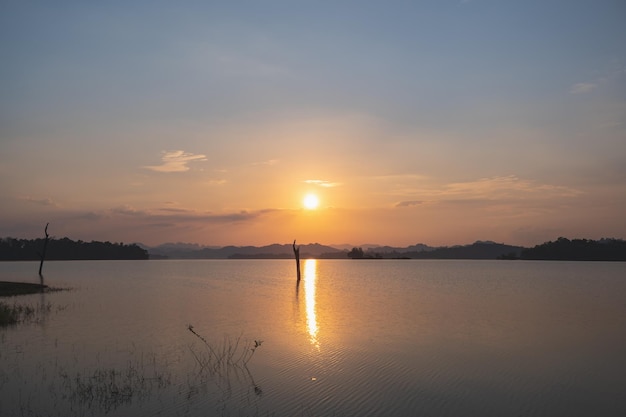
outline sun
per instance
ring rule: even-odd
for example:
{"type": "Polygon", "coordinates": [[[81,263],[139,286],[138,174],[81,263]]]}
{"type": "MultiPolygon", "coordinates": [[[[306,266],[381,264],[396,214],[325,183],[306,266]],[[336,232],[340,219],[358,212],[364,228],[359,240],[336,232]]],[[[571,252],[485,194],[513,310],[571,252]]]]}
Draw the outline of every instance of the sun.
{"type": "Polygon", "coordinates": [[[317,196],[314,194],[308,194],[304,197],[303,202],[303,204],[305,208],[309,210],[313,210],[317,208],[319,204],[319,200],[317,196]]]}

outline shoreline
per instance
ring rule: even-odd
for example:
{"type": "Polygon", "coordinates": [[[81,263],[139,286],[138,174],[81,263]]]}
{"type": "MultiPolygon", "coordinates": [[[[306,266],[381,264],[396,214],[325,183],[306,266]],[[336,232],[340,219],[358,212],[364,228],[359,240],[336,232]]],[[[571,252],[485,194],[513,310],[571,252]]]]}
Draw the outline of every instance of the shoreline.
{"type": "Polygon", "coordinates": [[[11,296],[33,294],[40,293],[44,291],[49,287],[46,285],[34,283],[14,282],[10,281],[0,281],[0,297],[7,297],[11,296]]]}

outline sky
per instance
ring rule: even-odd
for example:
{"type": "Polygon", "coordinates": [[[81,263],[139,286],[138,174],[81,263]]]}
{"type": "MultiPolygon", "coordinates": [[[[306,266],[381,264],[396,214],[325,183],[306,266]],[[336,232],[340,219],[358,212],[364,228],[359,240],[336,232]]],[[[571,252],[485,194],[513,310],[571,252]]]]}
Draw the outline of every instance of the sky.
{"type": "Polygon", "coordinates": [[[435,246],[466,244],[482,239],[530,247],[560,237],[598,239],[604,237],[626,238],[626,1],[604,0],[244,1],[0,1],[0,237],[41,238],[48,222],[51,237],[156,245],[167,242],[186,242],[217,246],[292,243],[413,245],[419,242],[435,246]],[[320,200],[316,209],[305,208],[302,200],[311,192],[320,200]]]}

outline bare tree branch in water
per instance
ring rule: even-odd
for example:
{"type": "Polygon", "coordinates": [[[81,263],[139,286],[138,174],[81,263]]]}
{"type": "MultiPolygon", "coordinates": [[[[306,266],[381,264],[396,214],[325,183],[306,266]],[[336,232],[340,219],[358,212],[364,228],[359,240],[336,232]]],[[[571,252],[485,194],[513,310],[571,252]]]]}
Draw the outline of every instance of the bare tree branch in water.
{"type": "Polygon", "coordinates": [[[292,245],[296,262],[297,268],[297,283],[299,283],[301,279],[300,264],[300,247],[296,247],[296,240],[294,240],[293,245],[292,245]]]}
{"type": "Polygon", "coordinates": [[[45,238],[42,253],[40,254],[41,262],[40,260],[39,273],[40,277],[43,282],[42,270],[43,264],[45,259],[46,251],[49,239],[49,235],[47,231],[49,223],[47,223],[45,229],[45,238]]]}
{"type": "Polygon", "coordinates": [[[241,335],[234,339],[225,336],[222,344],[211,345],[204,337],[195,331],[193,325],[188,325],[188,330],[204,343],[207,352],[198,352],[194,350],[192,346],[188,346],[200,369],[200,374],[207,372],[205,375],[218,377],[218,386],[220,382],[230,385],[230,378],[235,375],[240,371],[244,371],[248,378],[250,383],[254,389],[256,395],[262,395],[262,390],[255,382],[247,365],[253,356],[257,349],[264,342],[261,340],[254,340],[254,344],[248,343],[241,343],[241,335]]]}

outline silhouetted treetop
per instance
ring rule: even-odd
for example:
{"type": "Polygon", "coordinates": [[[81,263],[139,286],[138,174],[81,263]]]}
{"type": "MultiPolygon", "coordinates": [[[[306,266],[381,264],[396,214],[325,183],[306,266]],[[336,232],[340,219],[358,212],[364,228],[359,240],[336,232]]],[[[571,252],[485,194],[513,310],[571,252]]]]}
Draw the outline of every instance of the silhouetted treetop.
{"type": "Polygon", "coordinates": [[[364,256],[364,252],[362,248],[358,247],[354,247],[353,249],[348,252],[347,256],[350,258],[355,259],[362,259],[364,256]]]}
{"type": "MultiPolygon", "coordinates": [[[[135,244],[129,244],[93,241],[92,242],[74,241],[66,237],[59,239],[50,239],[47,247],[46,260],[127,260],[148,259],[148,252],[135,244]]],[[[44,239],[31,239],[0,238],[0,260],[40,260],[38,253],[41,249],[44,239]]]]}
{"type": "Polygon", "coordinates": [[[576,239],[570,240],[560,236],[556,241],[550,241],[534,247],[522,250],[521,258],[531,260],[571,260],[594,261],[626,261],[626,241],[618,239],[601,239],[597,241],[585,239],[576,239]]]}

